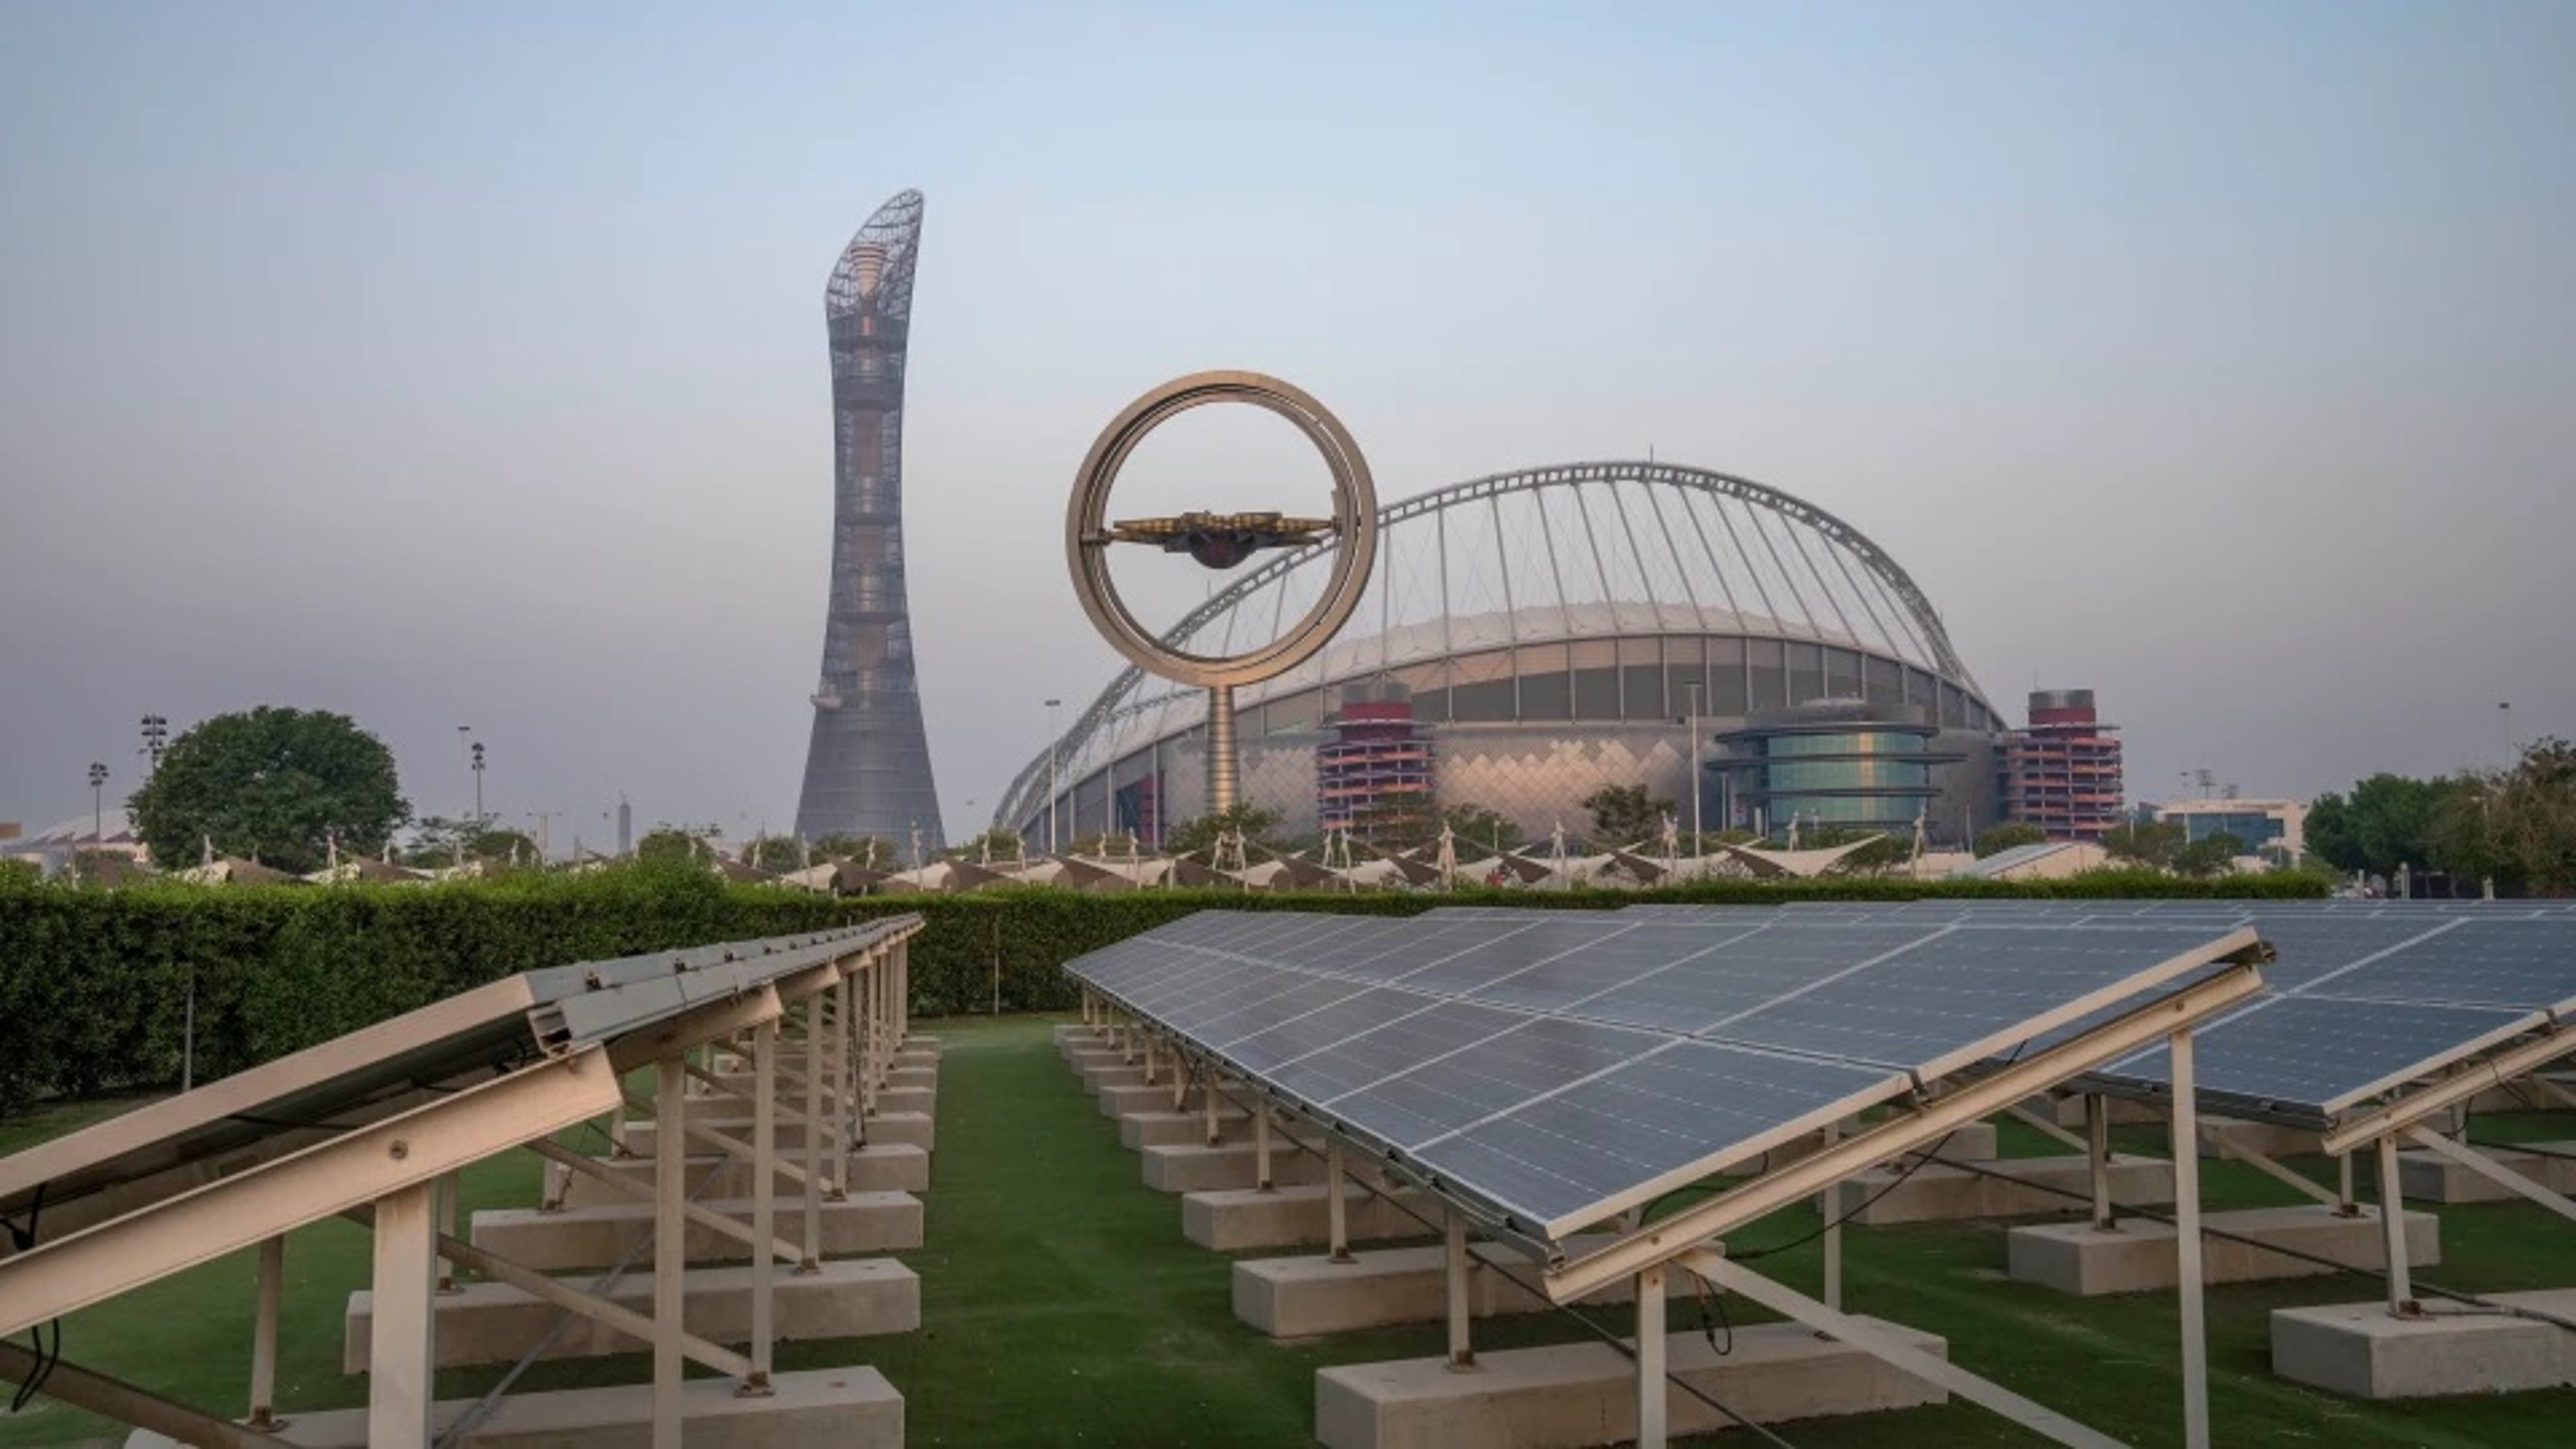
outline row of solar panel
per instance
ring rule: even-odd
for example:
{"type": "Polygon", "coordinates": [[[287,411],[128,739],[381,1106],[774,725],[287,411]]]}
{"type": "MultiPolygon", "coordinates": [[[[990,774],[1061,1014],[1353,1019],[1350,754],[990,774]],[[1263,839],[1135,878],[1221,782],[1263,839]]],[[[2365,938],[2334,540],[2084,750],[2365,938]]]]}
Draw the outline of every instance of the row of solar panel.
{"type": "MultiPolygon", "coordinates": [[[[2554,902],[2178,901],[2142,902],[1937,900],[1800,904],[1782,907],[1634,906],[1616,916],[1763,923],[1782,931],[1818,925],[1901,927],[1938,919],[2055,934],[2186,921],[2251,925],[2276,949],[2278,959],[2265,967],[2266,996],[2201,1029],[2197,1064],[2200,1089],[2215,1105],[2315,1126],[2438,1068],[2538,1029],[2576,1006],[2576,904],[2554,902]]],[[[2170,1085],[2169,1065],[2161,1046],[2114,1063],[2098,1076],[2102,1086],[2156,1094],[2170,1085]]],[[[1469,908],[1482,919],[1509,919],[1496,908],[1469,908]]]]}
{"type": "Polygon", "coordinates": [[[1558,1235],[2012,1047],[2053,1010],[2127,998],[2201,966],[2251,937],[2192,927],[2087,932],[2081,941],[1938,922],[1770,927],[1768,923],[1528,914],[1501,920],[1202,913],[1072,963],[1075,976],[1328,1121],[1513,1214],[1527,1230],[1558,1235]]]}

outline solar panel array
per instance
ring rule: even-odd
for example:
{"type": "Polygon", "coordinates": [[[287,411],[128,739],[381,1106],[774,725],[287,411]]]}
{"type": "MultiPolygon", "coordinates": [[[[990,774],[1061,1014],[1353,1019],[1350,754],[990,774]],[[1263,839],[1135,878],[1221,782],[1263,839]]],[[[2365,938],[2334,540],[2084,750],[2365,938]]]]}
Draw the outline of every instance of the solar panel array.
{"type": "Polygon", "coordinates": [[[1843,919],[1783,911],[1740,911],[1716,918],[1533,911],[1435,913],[1414,919],[1205,911],[1069,963],[1076,978],[1307,1113],[1456,1196],[1483,1204],[1519,1230],[1554,1239],[1967,1066],[2016,1050],[2052,1011],[2104,1008],[2201,973],[2252,938],[2234,928],[2148,922],[2054,934],[1946,920],[1843,919]]]}
{"type": "MultiPolygon", "coordinates": [[[[1944,919],[2059,932],[2130,928],[2144,922],[2252,926],[2279,953],[2264,969],[2265,995],[2197,1031],[2196,1084],[2205,1103],[2229,1111],[2323,1129],[2340,1114],[2414,1079],[2522,1036],[2576,1007],[2576,903],[2451,901],[2090,901],[1947,899],[1884,903],[1839,902],[1756,908],[1784,920],[1893,923],[1944,919]]],[[[2096,1076],[2103,1087],[2153,1096],[2170,1093],[2169,1065],[2161,1045],[2114,1063],[2096,1076]]],[[[1670,918],[1740,919],[1746,908],[1715,906],[1639,906],[1620,913],[1670,918]]]]}

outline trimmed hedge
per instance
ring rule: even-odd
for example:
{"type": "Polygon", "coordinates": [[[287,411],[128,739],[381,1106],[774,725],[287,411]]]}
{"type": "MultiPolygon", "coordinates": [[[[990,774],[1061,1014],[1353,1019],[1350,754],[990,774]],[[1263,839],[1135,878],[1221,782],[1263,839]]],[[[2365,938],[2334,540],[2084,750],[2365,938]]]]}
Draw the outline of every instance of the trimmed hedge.
{"type": "Polygon", "coordinates": [[[2322,877],[2286,874],[2193,881],[2150,873],[2110,873],[2031,885],[1863,879],[1797,883],[1710,881],[1668,890],[1464,891],[1454,894],[1253,894],[1224,890],[1156,891],[1098,897],[1033,887],[961,896],[832,900],[782,889],[728,886],[687,866],[640,866],[581,876],[534,876],[425,887],[191,887],[161,883],[109,891],[0,882],[0,1115],[44,1097],[162,1086],[178,1080],[186,984],[194,974],[198,1080],[212,1079],[520,970],[721,941],[782,934],[916,910],[928,923],[910,949],[913,1008],[919,1015],[1068,1009],[1078,1002],[1063,962],[1203,908],[1410,915],[1445,903],[1602,910],[1647,901],[1723,903],[1952,897],[2315,897],[2327,889],[2322,877]]]}

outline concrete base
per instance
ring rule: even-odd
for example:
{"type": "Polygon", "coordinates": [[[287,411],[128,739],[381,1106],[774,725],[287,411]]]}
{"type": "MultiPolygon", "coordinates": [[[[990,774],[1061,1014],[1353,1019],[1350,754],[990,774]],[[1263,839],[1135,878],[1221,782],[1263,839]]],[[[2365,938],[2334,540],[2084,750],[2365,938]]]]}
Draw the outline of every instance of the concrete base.
{"type": "MultiPolygon", "coordinates": [[[[1480,1354],[1475,1372],[1455,1372],[1440,1357],[1322,1369],[1316,1376],[1316,1437],[1331,1449],[1542,1449],[1615,1444],[1636,1437],[1634,1364],[1606,1343],[1585,1343],[1480,1354]]],[[[1666,1341],[1670,1371],[1756,1422],[1773,1423],[1943,1403],[1947,1394],[1848,1346],[1819,1338],[1800,1324],[1768,1323],[1734,1330],[1732,1354],[1718,1357],[1699,1332],[1669,1334],[1666,1341]]],[[[1713,1431],[1732,1423],[1694,1396],[1667,1386],[1669,1428],[1677,1436],[1713,1431]]],[[[1946,1356],[1946,1343],[1935,1336],[1885,1324],[1918,1348],[1946,1356]]]]}
{"type": "MultiPolygon", "coordinates": [[[[1138,1112],[1156,1112],[1172,1110],[1172,1096],[1169,1081],[1149,1086],[1136,1082],[1122,1082],[1105,1085],[1094,1093],[1102,1116],[1117,1120],[1138,1112]]],[[[1196,1106],[1194,1098],[1188,1104],[1196,1106]]]]}
{"type": "MultiPolygon", "coordinates": [[[[1200,1142],[1147,1147],[1140,1151],[1143,1181],[1147,1187],[1170,1194],[1257,1188],[1258,1153],[1255,1144],[1243,1142],[1207,1146],[1200,1142]]],[[[1310,1152],[1283,1138],[1274,1137],[1270,1159],[1274,1186],[1317,1184],[1323,1182],[1327,1165],[1320,1142],[1310,1152]]]]}
{"type": "MultiPolygon", "coordinates": [[[[1978,1165],[2040,1186],[2027,1185],[1939,1164],[1923,1164],[1897,1184],[1898,1170],[1877,1169],[1839,1184],[1838,1211],[1851,1214],[1850,1221],[1869,1226],[1921,1221],[1975,1219],[2085,1210],[2090,1191],[2090,1164],[2084,1156],[1999,1159],[1978,1165]]],[[[2140,1206],[2173,1202],[2172,1167],[2168,1161],[2114,1156],[2110,1170],[2112,1197],[2118,1202],[2140,1206]]]]}
{"type": "MultiPolygon", "coordinates": [[[[929,1152],[935,1146],[934,1119],[924,1112],[901,1110],[882,1104],[879,1111],[865,1119],[865,1138],[871,1143],[906,1143],[929,1152]]],[[[624,1124],[623,1139],[629,1151],[640,1156],[651,1154],[656,1126],[650,1119],[630,1119],[624,1124]]],[[[691,1116],[690,1123],[749,1142],[754,1124],[747,1118],[691,1116]]],[[[782,1122],[775,1125],[775,1151],[801,1154],[806,1140],[802,1124],[782,1122]]],[[[832,1140],[831,1129],[826,1129],[826,1144],[832,1140]]]]}
{"type": "Polygon", "coordinates": [[[906,1066],[898,1064],[888,1072],[879,1084],[880,1089],[901,1089],[935,1091],[937,1083],[937,1072],[935,1066],[906,1066]]]}
{"type": "Polygon", "coordinates": [[[881,1112],[908,1112],[930,1115],[936,1111],[936,1091],[932,1088],[908,1087],[888,1087],[879,1090],[875,1095],[876,1108],[881,1112]]]}
{"type": "MultiPolygon", "coordinates": [[[[783,1340],[808,1340],[907,1332],[920,1326],[919,1279],[896,1259],[828,1260],[816,1273],[799,1275],[783,1264],[774,1269],[774,1309],[777,1336],[783,1340]]],[[[441,1367],[515,1361],[541,1339],[567,1311],[502,1282],[469,1282],[435,1300],[435,1363],[441,1367]]],[[[685,1322],[691,1333],[720,1343],[741,1344],[749,1339],[754,1268],[741,1266],[687,1270],[685,1322]]],[[[543,1357],[566,1358],[649,1351],[650,1345],[585,1316],[573,1315],[543,1357]]],[[[344,1373],[367,1370],[372,1319],[370,1291],[350,1295],[344,1327],[344,1373]]],[[[626,1274],[607,1296],[621,1306],[650,1314],[654,1282],[649,1270],[626,1274]]]]}
{"type": "MultiPolygon", "coordinates": [[[[824,1443],[847,1449],[903,1449],[905,1424],[903,1398],[875,1368],[852,1368],[774,1374],[769,1397],[739,1398],[732,1379],[704,1378],[685,1381],[681,1390],[686,1442],[693,1449],[788,1449],[824,1443]]],[[[464,1442],[479,1449],[651,1449],[651,1389],[649,1384],[507,1395],[464,1442]]],[[[290,1422],[274,1441],[304,1449],[367,1449],[366,1409],[288,1414],[290,1422]]],[[[476,1401],[462,1398],[433,1405],[433,1425],[441,1432],[476,1401]]],[[[128,1449],[164,1449],[177,1441],[139,1430],[124,1441],[128,1449]]]]}
{"type": "MultiPolygon", "coordinates": [[[[1206,1145],[1206,1120],[1200,1111],[1173,1112],[1165,1110],[1127,1113],[1119,1118],[1121,1145],[1132,1150],[1168,1145],[1206,1145]]],[[[1253,1131],[1250,1116],[1238,1109],[1221,1108],[1216,1119],[1219,1143],[1251,1142],[1253,1131]]],[[[1280,1139],[1274,1135],[1274,1148],[1280,1139]]]]}
{"type": "MultiPolygon", "coordinates": [[[[1323,1185],[1281,1187],[1267,1193],[1252,1189],[1192,1193],[1182,1196],[1183,1234],[1191,1242],[1220,1252],[1329,1243],[1329,1202],[1323,1185]]],[[[1437,1224],[1441,1209],[1436,1202],[1411,1190],[1395,1191],[1392,1202],[1354,1185],[1343,1185],[1349,1240],[1357,1242],[1422,1236],[1437,1230],[1397,1207],[1399,1202],[1437,1224]]]]}
{"type": "MultiPolygon", "coordinates": [[[[2519,1197],[2505,1186],[2424,1148],[2400,1151],[2400,1187],[2404,1198],[2447,1204],[2501,1201],[2519,1197]]],[[[2540,1151],[2500,1148],[2480,1149],[2490,1160],[2563,1194],[2576,1192],[2576,1141],[2529,1144],[2540,1151]],[[2543,1151],[2571,1156],[2543,1156],[2543,1151]]]]}
{"type": "MultiPolygon", "coordinates": [[[[916,1146],[886,1143],[851,1152],[849,1192],[922,1192],[928,1190],[930,1154],[916,1146]]],[[[712,1171],[716,1179],[700,1195],[724,1200],[752,1196],[752,1168],[738,1159],[696,1155],[687,1160],[685,1179],[691,1191],[699,1191],[701,1181],[712,1171]]],[[[584,1207],[643,1200],[615,1192],[584,1173],[572,1175],[565,1197],[566,1207],[584,1207]]],[[[648,1157],[596,1159],[603,1167],[648,1189],[653,1183],[653,1161],[648,1157]]],[[[802,1187],[780,1175],[775,1191],[801,1203],[802,1187]]]]}
{"type": "Polygon", "coordinates": [[[908,1043],[898,1049],[893,1058],[893,1065],[898,1070],[921,1069],[935,1071],[939,1061],[939,1051],[934,1047],[908,1043]]]}
{"type": "MultiPolygon", "coordinates": [[[[1105,1063],[1083,1067],[1081,1071],[1083,1091],[1096,1095],[1103,1087],[1117,1085],[1147,1085],[1145,1070],[1141,1060],[1134,1064],[1123,1064],[1113,1057],[1105,1063]]],[[[1155,1082],[1169,1091],[1169,1076],[1167,1070],[1157,1072],[1155,1082]]]]}
{"type": "MultiPolygon", "coordinates": [[[[1432,1246],[1354,1252],[1351,1263],[1335,1263],[1325,1256],[1239,1260],[1232,1267],[1232,1301],[1237,1318],[1273,1338],[1297,1338],[1397,1324],[1442,1320],[1447,1313],[1445,1248],[1432,1246]]],[[[1538,1312],[1553,1306],[1537,1285],[1538,1265],[1523,1255],[1488,1243],[1471,1247],[1470,1314],[1479,1318],[1538,1312]]],[[[1624,1279],[1582,1301],[1597,1304],[1632,1301],[1634,1279],[1624,1279]]]]}
{"type": "MultiPolygon", "coordinates": [[[[2007,1234],[2010,1277],[2082,1296],[2172,1290],[2179,1282],[2178,1234],[2166,1224],[2132,1218],[2105,1234],[2082,1222],[2015,1227],[2007,1234]]],[[[2208,1213],[2203,1216],[2207,1227],[2328,1258],[2346,1266],[2376,1270],[2381,1264],[2380,1224],[2374,1209],[2365,1207],[2361,1216],[2345,1219],[2321,1204],[2208,1213]]],[[[2203,1281],[2209,1284],[2316,1276],[2336,1269],[2222,1238],[2203,1237],[2203,1281]]],[[[2440,1263],[2439,1220],[2430,1213],[2408,1212],[2403,1217],[2409,1261],[2426,1267],[2440,1263]]]]}
{"type": "MultiPolygon", "coordinates": [[[[472,1214],[471,1242],[523,1266],[545,1272],[606,1268],[651,1236],[654,1210],[650,1203],[634,1202],[543,1212],[532,1209],[485,1210],[472,1214]]],[[[821,1249],[826,1256],[907,1250],[921,1246],[924,1214],[920,1200],[904,1192],[858,1193],[821,1205],[821,1249]]],[[[750,1258],[749,1246],[694,1222],[688,1228],[684,1248],[691,1261],[740,1261],[750,1258]]],[[[776,1205],[776,1234],[791,1242],[802,1242],[802,1200],[776,1205]]],[[[748,1224],[754,1209],[749,1201],[716,1201],[701,1205],[748,1224]]]]}
{"type": "MultiPolygon", "coordinates": [[[[2408,1320],[2392,1317],[2384,1302],[2278,1309],[2270,1315],[2273,1372],[2301,1383],[2360,1398],[2383,1399],[2516,1391],[2576,1384],[2576,1337],[2554,1324],[2500,1314],[2439,1312],[2408,1320]]],[[[2499,1302],[2529,1306],[2563,1317],[2576,1315],[2576,1289],[2491,1295],[2499,1302]]]]}

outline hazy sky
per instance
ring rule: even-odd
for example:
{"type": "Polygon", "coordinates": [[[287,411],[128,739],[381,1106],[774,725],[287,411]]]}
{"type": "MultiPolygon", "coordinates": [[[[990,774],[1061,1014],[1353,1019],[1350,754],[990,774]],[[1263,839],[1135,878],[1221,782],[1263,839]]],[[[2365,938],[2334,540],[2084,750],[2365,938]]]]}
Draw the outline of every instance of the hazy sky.
{"type": "Polygon", "coordinates": [[[2263,795],[2496,760],[2504,732],[2576,734],[2576,85],[2576,6],[2557,4],[1384,6],[879,7],[130,4],[0,3],[0,814],[42,825],[87,810],[91,759],[136,783],[135,724],[277,702],[347,711],[394,746],[417,808],[458,814],[471,798],[457,724],[489,745],[488,806],[599,841],[621,790],[639,817],[788,827],[809,729],[831,511],[822,283],[851,231],[897,189],[928,193],[907,409],[907,523],[921,680],[950,832],[972,830],[1044,735],[1043,696],[1088,699],[1114,665],[1071,601],[1059,550],[1064,491],[1095,430],[1144,386],[1202,366],[1257,366],[1307,386],[1353,427],[1388,498],[1519,465],[1645,453],[1753,477],[1816,501],[1870,533],[1924,585],[1995,703],[2015,719],[2032,684],[2093,686],[2129,738],[2131,793],[2164,797],[2196,765],[2263,795]]]}

